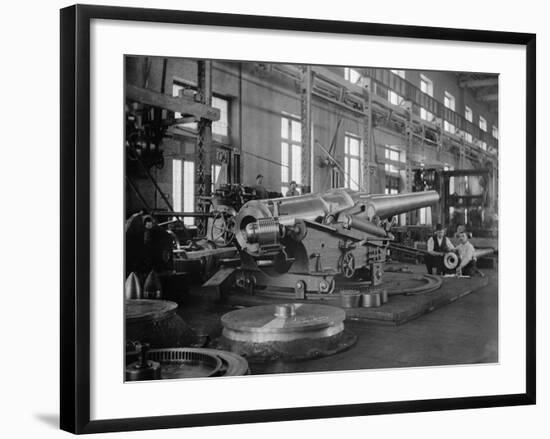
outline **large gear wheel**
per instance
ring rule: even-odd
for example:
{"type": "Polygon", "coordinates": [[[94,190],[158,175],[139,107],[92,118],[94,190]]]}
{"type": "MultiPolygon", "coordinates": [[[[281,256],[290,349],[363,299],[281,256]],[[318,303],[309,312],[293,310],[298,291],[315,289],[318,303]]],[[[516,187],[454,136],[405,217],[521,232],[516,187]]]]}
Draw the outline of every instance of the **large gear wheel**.
{"type": "Polygon", "coordinates": [[[213,218],[211,224],[210,233],[212,242],[215,242],[218,247],[225,247],[229,245],[233,242],[235,236],[234,231],[235,222],[235,218],[233,214],[229,212],[221,211],[223,212],[217,212],[213,218]]]}

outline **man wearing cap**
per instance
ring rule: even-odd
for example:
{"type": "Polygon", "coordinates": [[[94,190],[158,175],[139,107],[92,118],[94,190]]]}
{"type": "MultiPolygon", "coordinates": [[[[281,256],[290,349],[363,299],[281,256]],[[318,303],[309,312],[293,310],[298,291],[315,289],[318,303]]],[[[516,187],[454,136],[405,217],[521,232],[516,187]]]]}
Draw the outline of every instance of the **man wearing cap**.
{"type": "Polygon", "coordinates": [[[460,264],[455,273],[459,276],[471,276],[479,272],[476,266],[475,250],[473,246],[468,239],[468,233],[465,231],[461,231],[458,235],[459,243],[456,248],[455,251],[458,255],[460,259],[460,264]]]}
{"type": "Polygon", "coordinates": [[[300,191],[297,188],[297,184],[294,180],[290,182],[290,189],[286,192],[285,196],[288,197],[296,196],[300,195],[300,191]]]}
{"type": "Polygon", "coordinates": [[[433,268],[436,268],[436,274],[444,274],[445,270],[443,263],[443,255],[448,252],[454,249],[454,247],[450,240],[445,236],[445,232],[441,224],[437,224],[436,226],[434,235],[429,238],[427,242],[427,249],[428,253],[425,257],[425,263],[429,274],[432,274],[433,268]]]}
{"type": "Polygon", "coordinates": [[[259,174],[258,174],[256,178],[256,184],[252,186],[253,191],[254,190],[256,197],[256,199],[265,199],[269,198],[268,192],[267,191],[263,185],[263,175],[259,174]]]}

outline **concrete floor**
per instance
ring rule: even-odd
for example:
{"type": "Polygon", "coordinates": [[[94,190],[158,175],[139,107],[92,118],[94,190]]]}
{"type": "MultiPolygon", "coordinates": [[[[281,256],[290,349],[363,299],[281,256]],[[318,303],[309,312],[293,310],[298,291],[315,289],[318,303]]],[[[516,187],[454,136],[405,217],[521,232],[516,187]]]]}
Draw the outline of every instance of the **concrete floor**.
{"type": "MultiPolygon", "coordinates": [[[[334,370],[343,370],[406,367],[498,362],[498,276],[496,270],[485,270],[489,282],[486,286],[450,304],[402,325],[394,326],[368,322],[346,321],[346,327],[358,336],[357,343],[346,351],[328,357],[298,362],[251,363],[252,374],[308,372],[334,370]]],[[[227,310],[207,306],[199,311],[196,307],[182,307],[180,315],[199,332],[214,335],[221,330],[218,317],[227,310]]]]}

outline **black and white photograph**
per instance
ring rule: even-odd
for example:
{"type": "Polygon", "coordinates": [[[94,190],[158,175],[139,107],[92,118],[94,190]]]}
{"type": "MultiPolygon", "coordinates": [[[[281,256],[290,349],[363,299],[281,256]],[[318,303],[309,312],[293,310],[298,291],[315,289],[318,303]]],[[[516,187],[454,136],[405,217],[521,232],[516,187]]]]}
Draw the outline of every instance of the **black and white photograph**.
{"type": "Polygon", "coordinates": [[[126,54],[124,60],[124,276],[119,291],[124,300],[125,382],[136,381],[464,365],[499,363],[499,72],[413,70],[400,68],[399,60],[389,67],[322,65],[126,54]]]}

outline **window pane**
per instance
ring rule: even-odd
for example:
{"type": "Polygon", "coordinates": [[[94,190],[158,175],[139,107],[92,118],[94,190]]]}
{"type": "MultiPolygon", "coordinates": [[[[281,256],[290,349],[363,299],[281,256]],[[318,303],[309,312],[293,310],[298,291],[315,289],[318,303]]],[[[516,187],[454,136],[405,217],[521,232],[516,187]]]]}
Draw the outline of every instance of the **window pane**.
{"type": "MultiPolygon", "coordinates": [[[[177,126],[181,128],[185,128],[189,129],[196,130],[198,129],[198,125],[197,122],[191,122],[187,123],[179,124],[177,126]]],[[[179,92],[185,88],[185,87],[179,84],[175,83],[174,83],[172,87],[172,96],[176,97],[179,96],[179,92]]],[[[175,112],[174,115],[175,119],[181,118],[184,116],[179,112],[175,112]]]]}
{"type": "Polygon", "coordinates": [[[358,190],[359,188],[358,184],[359,182],[359,160],[354,158],[353,158],[351,159],[350,160],[350,175],[351,179],[350,184],[350,188],[354,190],[358,190]]]}
{"type": "Polygon", "coordinates": [[[283,117],[281,119],[281,137],[287,139],[288,139],[289,135],[288,130],[289,121],[287,118],[283,117]]]}
{"type": "Polygon", "coordinates": [[[350,151],[349,150],[350,155],[353,155],[358,156],[359,154],[359,140],[355,138],[350,137],[349,139],[350,151]]]}
{"type": "Polygon", "coordinates": [[[465,109],[465,118],[470,122],[474,121],[473,120],[473,114],[472,109],[466,106],[465,109]]]}
{"type": "MultiPolygon", "coordinates": [[[[194,162],[190,161],[183,161],[183,210],[186,212],[194,212],[194,180],[195,176],[194,167],[194,162]]],[[[183,222],[188,225],[194,224],[194,217],[186,217],[183,222]]]]}
{"type": "Polygon", "coordinates": [[[301,123],[293,120],[291,123],[292,136],[292,140],[295,141],[301,142],[301,123]]]}
{"type": "Polygon", "coordinates": [[[479,126],[481,130],[486,131],[487,131],[487,124],[486,120],[482,117],[480,115],[479,120],[479,126]]]}
{"type": "Polygon", "coordinates": [[[301,172],[301,168],[302,156],[301,158],[302,151],[302,147],[299,145],[292,145],[292,180],[295,180],[298,185],[302,184],[301,177],[302,179],[301,172]]]}
{"type": "Polygon", "coordinates": [[[289,182],[289,167],[287,166],[282,166],[281,169],[281,181],[284,182],[289,182]]]}
{"type": "Polygon", "coordinates": [[[181,211],[182,206],[181,202],[182,202],[182,159],[172,159],[172,199],[173,207],[175,211],[181,211]]]}
{"type": "Polygon", "coordinates": [[[281,161],[282,165],[287,166],[288,166],[289,162],[289,147],[288,143],[284,142],[282,142],[281,147],[281,161]]]}
{"type": "Polygon", "coordinates": [[[212,133],[224,136],[228,136],[228,101],[217,97],[212,97],[212,106],[220,110],[220,119],[217,121],[213,121],[212,126],[212,133]]]}
{"type": "Polygon", "coordinates": [[[398,76],[399,76],[404,79],[405,77],[405,70],[398,70],[390,69],[390,71],[398,76]]]}

